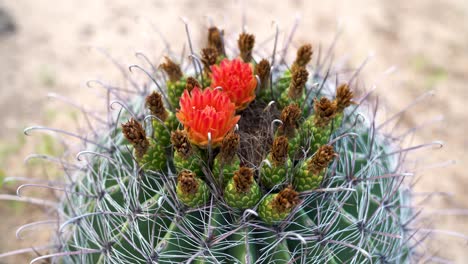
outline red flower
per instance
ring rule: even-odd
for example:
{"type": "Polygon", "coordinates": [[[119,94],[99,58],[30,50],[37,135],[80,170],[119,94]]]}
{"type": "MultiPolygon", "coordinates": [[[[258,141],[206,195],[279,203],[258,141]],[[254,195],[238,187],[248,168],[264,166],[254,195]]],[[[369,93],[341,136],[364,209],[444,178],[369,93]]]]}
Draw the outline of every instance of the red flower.
{"type": "Polygon", "coordinates": [[[220,64],[211,66],[212,77],[211,88],[221,87],[235,105],[237,110],[245,109],[251,101],[252,102],[255,98],[255,92],[257,81],[254,75],[250,64],[246,63],[239,59],[230,60],[224,59],[220,64]]]}
{"type": "Polygon", "coordinates": [[[235,106],[224,92],[208,88],[202,91],[197,86],[189,93],[186,89],[180,99],[180,109],[176,114],[177,118],[183,125],[188,134],[189,139],[191,143],[203,148],[208,147],[208,133],[211,133],[211,138],[212,146],[215,147],[219,145],[227,133],[233,128],[240,118],[240,116],[235,116],[235,106]]]}

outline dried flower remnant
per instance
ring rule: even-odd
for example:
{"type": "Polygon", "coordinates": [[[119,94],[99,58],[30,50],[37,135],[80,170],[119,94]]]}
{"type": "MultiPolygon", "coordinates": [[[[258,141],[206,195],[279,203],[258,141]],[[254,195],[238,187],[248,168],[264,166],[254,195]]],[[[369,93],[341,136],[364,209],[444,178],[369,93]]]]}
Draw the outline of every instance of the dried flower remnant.
{"type": "Polygon", "coordinates": [[[318,149],[316,153],[309,161],[307,165],[308,170],[312,173],[317,175],[327,168],[329,164],[333,159],[336,155],[336,154],[333,147],[329,145],[323,145],[318,149]]]}
{"type": "Polygon", "coordinates": [[[298,69],[296,68],[306,67],[307,65],[311,60],[313,54],[312,45],[308,44],[306,44],[302,46],[297,50],[296,58],[291,68],[293,72],[294,71],[298,69]]]}
{"type": "Polygon", "coordinates": [[[203,63],[205,72],[210,72],[211,70],[210,68],[211,66],[216,64],[218,57],[219,54],[218,53],[216,49],[212,47],[209,47],[202,49],[201,57],[202,63],[203,63]]]}
{"type": "Polygon", "coordinates": [[[299,198],[299,194],[294,190],[292,186],[288,186],[279,192],[273,200],[272,203],[272,208],[277,210],[277,211],[281,213],[286,212],[292,210],[295,206],[299,204],[300,200],[299,198]]]}
{"type": "Polygon", "coordinates": [[[252,52],[255,42],[255,36],[251,34],[243,33],[241,33],[238,40],[238,47],[240,51],[240,56],[244,62],[250,62],[252,59],[252,52]]]}
{"type": "Polygon", "coordinates": [[[179,65],[177,64],[168,57],[165,57],[166,62],[161,64],[160,67],[160,68],[164,70],[164,72],[168,75],[169,79],[171,82],[175,82],[181,79],[183,75],[183,74],[179,65]]]}
{"type": "Polygon", "coordinates": [[[279,132],[289,138],[293,137],[298,126],[298,123],[301,116],[301,110],[298,106],[297,104],[291,104],[287,106],[282,110],[280,117],[282,124],[279,128],[279,132]]]}
{"type": "Polygon", "coordinates": [[[273,143],[271,153],[271,157],[273,162],[275,166],[279,166],[284,165],[288,158],[288,141],[287,137],[283,136],[278,136],[280,137],[276,137],[273,143]]]}
{"type": "Polygon", "coordinates": [[[143,156],[147,151],[149,147],[149,142],[146,136],[145,130],[141,124],[133,118],[132,118],[126,123],[122,124],[122,131],[125,137],[132,145],[135,149],[135,153],[137,158],[142,158],[143,156]]]}
{"type": "Polygon", "coordinates": [[[189,141],[186,131],[180,130],[176,130],[171,132],[171,142],[173,146],[175,151],[180,154],[183,158],[188,158],[192,153],[192,147],[189,141]]]}
{"type": "Polygon", "coordinates": [[[193,77],[188,77],[186,81],[186,87],[184,88],[190,92],[196,87],[200,88],[202,87],[198,81],[198,80],[193,77]]]}
{"type": "Polygon", "coordinates": [[[265,59],[263,59],[256,65],[255,70],[256,76],[257,74],[259,78],[261,83],[261,89],[265,89],[270,79],[270,73],[271,67],[269,61],[265,59]]]}
{"type": "Polygon", "coordinates": [[[325,97],[323,97],[319,100],[315,99],[314,102],[314,109],[315,113],[314,118],[315,125],[319,127],[324,127],[328,125],[332,120],[335,116],[337,111],[337,107],[336,104],[325,97]]]}
{"type": "Polygon", "coordinates": [[[304,87],[308,79],[309,74],[307,70],[303,67],[299,67],[294,71],[292,72],[292,76],[290,85],[288,90],[288,94],[289,98],[293,99],[293,100],[301,98],[304,92],[304,87]]]}
{"type": "Polygon", "coordinates": [[[236,133],[233,131],[229,131],[231,132],[227,133],[222,142],[220,152],[220,157],[223,163],[228,164],[232,162],[236,155],[239,149],[240,145],[240,136],[236,133]]]}
{"type": "Polygon", "coordinates": [[[219,55],[223,55],[224,53],[224,46],[223,39],[224,31],[220,30],[219,29],[215,27],[212,27],[208,29],[208,47],[216,48],[218,56],[219,55]]]}
{"type": "Polygon", "coordinates": [[[145,103],[146,107],[150,110],[151,114],[155,116],[164,122],[168,116],[168,113],[164,106],[162,99],[162,97],[159,93],[155,92],[152,92],[151,94],[146,97],[145,103]]]}
{"type": "Polygon", "coordinates": [[[335,103],[336,101],[337,111],[338,113],[342,113],[345,108],[351,105],[356,103],[352,101],[352,100],[354,96],[353,92],[349,89],[349,85],[345,83],[346,84],[343,84],[339,85],[336,91],[336,96],[335,103]]]}
{"type": "Polygon", "coordinates": [[[187,170],[182,170],[178,175],[177,179],[178,183],[179,186],[180,184],[181,189],[184,194],[195,194],[198,190],[199,185],[195,178],[195,174],[191,171],[187,170]]]}
{"type": "Polygon", "coordinates": [[[245,193],[249,191],[251,186],[254,182],[254,176],[252,168],[242,167],[237,171],[235,172],[233,177],[234,185],[237,191],[238,192],[245,193]]]}

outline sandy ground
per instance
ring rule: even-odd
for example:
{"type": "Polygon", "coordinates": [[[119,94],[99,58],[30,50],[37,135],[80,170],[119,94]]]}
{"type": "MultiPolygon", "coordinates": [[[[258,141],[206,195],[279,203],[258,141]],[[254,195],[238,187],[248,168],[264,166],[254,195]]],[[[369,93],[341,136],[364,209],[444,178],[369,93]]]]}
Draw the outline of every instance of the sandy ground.
{"type": "MultiPolygon", "coordinates": [[[[343,27],[343,32],[336,48],[338,57],[347,59],[348,64],[357,66],[370,54],[375,54],[361,75],[368,88],[376,85],[384,114],[397,112],[420,95],[433,90],[435,94],[404,116],[401,128],[412,128],[443,114],[444,121],[426,126],[417,132],[415,143],[444,140],[444,149],[426,153],[418,162],[429,165],[455,160],[457,164],[421,171],[415,188],[419,191],[448,193],[452,196],[434,197],[428,200],[434,216],[434,226],[442,233],[445,229],[468,234],[467,215],[455,216],[453,212],[465,212],[457,210],[438,210],[444,208],[460,209],[468,208],[468,177],[463,165],[468,164],[468,139],[464,136],[468,126],[465,101],[468,97],[468,2],[463,0],[414,0],[374,1],[370,0],[342,1],[296,1],[245,1],[247,29],[261,39],[273,32],[272,21],[278,22],[281,30],[286,31],[292,26],[296,14],[300,14],[301,22],[294,40],[295,45],[308,41],[314,44],[329,45],[338,27],[343,27]],[[397,70],[390,75],[382,74],[393,65],[397,70]]],[[[199,42],[209,21],[208,17],[234,35],[240,31],[242,19],[238,1],[164,1],[82,0],[78,1],[26,0],[0,0],[0,103],[0,174],[34,177],[46,177],[40,166],[24,166],[21,162],[26,154],[37,150],[34,139],[19,136],[23,128],[32,124],[45,124],[73,127],[66,118],[71,110],[46,99],[47,92],[56,92],[72,98],[81,104],[91,106],[94,100],[92,91],[84,85],[87,80],[100,77],[119,85],[123,80],[117,70],[96,51],[96,47],[104,48],[121,62],[127,65],[140,62],[134,57],[134,51],[142,51],[152,58],[158,58],[163,44],[154,27],[158,28],[174,45],[173,50],[180,51],[186,38],[179,16],[185,16],[190,20],[195,44],[199,42]]],[[[1,226],[0,252],[45,243],[43,232],[31,232],[25,240],[16,242],[14,232],[19,225],[35,220],[44,219],[43,211],[15,203],[0,203],[1,226]]],[[[451,236],[436,236],[440,256],[462,264],[468,257],[466,242],[451,236]]],[[[23,263],[27,258],[0,259],[0,263],[23,263]]],[[[14,186],[7,185],[1,193],[14,193],[14,186]]]]}

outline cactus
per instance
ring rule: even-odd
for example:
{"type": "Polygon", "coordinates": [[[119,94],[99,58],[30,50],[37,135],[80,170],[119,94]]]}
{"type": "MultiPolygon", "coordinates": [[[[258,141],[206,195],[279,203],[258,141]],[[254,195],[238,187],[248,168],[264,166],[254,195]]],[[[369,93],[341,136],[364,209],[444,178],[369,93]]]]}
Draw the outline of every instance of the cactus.
{"type": "Polygon", "coordinates": [[[169,77],[152,76],[155,85],[150,92],[119,98],[125,109],[92,140],[83,138],[89,149],[77,154],[85,163],[72,176],[58,207],[60,225],[54,239],[56,246],[49,255],[39,257],[34,260],[62,258],[64,263],[404,263],[415,259],[411,230],[407,227],[415,215],[410,206],[410,192],[404,183],[405,174],[401,168],[402,159],[397,157],[399,147],[373,129],[373,120],[362,121],[358,116],[366,116],[366,104],[354,102],[354,83],[335,84],[320,68],[310,66],[313,50],[311,44],[300,47],[291,66],[280,64],[270,71],[270,61],[254,54],[255,35],[242,33],[238,40],[240,58],[230,58],[224,46],[223,31],[213,27],[209,29],[207,46],[202,50],[201,63],[197,65],[196,56],[192,56],[195,70],[203,63],[204,71],[186,72],[168,58],[160,67],[169,77]],[[272,97],[277,103],[269,103],[272,97]]]}

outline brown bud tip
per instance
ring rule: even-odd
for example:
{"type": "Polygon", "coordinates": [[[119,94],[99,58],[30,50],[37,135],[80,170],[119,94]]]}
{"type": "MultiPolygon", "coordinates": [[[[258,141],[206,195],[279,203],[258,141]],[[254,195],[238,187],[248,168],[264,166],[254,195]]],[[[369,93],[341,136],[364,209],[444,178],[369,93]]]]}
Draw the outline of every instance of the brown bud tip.
{"type": "Polygon", "coordinates": [[[327,98],[323,97],[319,100],[314,100],[314,109],[315,113],[314,118],[315,124],[319,127],[323,127],[329,124],[336,114],[337,110],[337,108],[336,103],[331,101],[327,98]]]}
{"type": "Polygon", "coordinates": [[[283,136],[278,136],[280,137],[276,137],[273,143],[271,153],[271,157],[273,162],[275,166],[279,166],[284,165],[287,160],[288,156],[288,149],[289,145],[287,137],[283,136]]]}
{"type": "Polygon", "coordinates": [[[277,194],[275,198],[272,202],[272,207],[279,211],[279,212],[283,212],[288,211],[295,207],[300,202],[299,195],[292,187],[293,186],[288,186],[277,194]]]}
{"type": "Polygon", "coordinates": [[[233,181],[234,181],[234,185],[238,193],[239,192],[245,193],[249,191],[251,187],[254,182],[254,177],[253,170],[250,168],[244,167],[240,167],[240,169],[234,172],[233,181]]]}
{"type": "Polygon", "coordinates": [[[180,186],[183,193],[187,195],[190,194],[195,194],[198,190],[199,185],[196,179],[194,178],[196,177],[195,173],[189,170],[182,170],[178,175],[177,182],[178,180],[178,185],[180,186]]]}
{"type": "Polygon", "coordinates": [[[223,139],[221,146],[220,153],[220,157],[223,163],[228,164],[230,164],[239,150],[240,142],[240,136],[236,133],[233,131],[228,132],[223,139]]]}
{"type": "Polygon", "coordinates": [[[215,27],[212,27],[208,29],[208,47],[211,47],[216,49],[218,54],[220,55],[224,54],[224,50],[223,37],[224,31],[220,30],[219,29],[215,27]]]}
{"type": "Polygon", "coordinates": [[[292,77],[288,92],[288,94],[289,98],[294,99],[298,99],[302,96],[305,84],[307,83],[309,73],[308,72],[304,67],[300,67],[295,69],[292,73],[292,77]]]}
{"type": "Polygon", "coordinates": [[[200,88],[202,87],[196,78],[192,77],[188,77],[186,81],[186,86],[185,88],[190,92],[196,87],[200,88]]]}
{"type": "Polygon", "coordinates": [[[344,83],[346,84],[343,84],[339,85],[336,91],[336,98],[337,112],[339,113],[343,112],[344,109],[352,104],[356,104],[352,100],[354,96],[353,92],[350,90],[348,84],[344,83]]]}
{"type": "Polygon", "coordinates": [[[313,53],[312,46],[313,45],[308,44],[304,44],[306,45],[301,46],[297,51],[296,59],[294,63],[295,64],[300,67],[305,67],[310,61],[313,53]]]}
{"type": "Polygon", "coordinates": [[[289,138],[293,136],[298,124],[299,119],[301,116],[301,110],[298,106],[297,104],[291,104],[286,107],[282,110],[280,118],[282,122],[282,124],[280,127],[280,132],[287,136],[289,138]]]}
{"type": "Polygon", "coordinates": [[[166,62],[161,64],[160,67],[160,68],[164,70],[168,76],[170,80],[170,81],[175,82],[181,79],[183,75],[183,74],[179,65],[172,61],[169,57],[165,57],[166,62]]]}
{"type": "Polygon", "coordinates": [[[147,151],[149,147],[149,142],[147,138],[146,139],[146,134],[144,129],[142,125],[137,121],[135,119],[131,118],[127,123],[122,124],[122,131],[127,140],[132,144],[135,149],[135,153],[137,158],[141,158],[147,151]]]}
{"type": "Polygon", "coordinates": [[[252,59],[252,51],[254,46],[255,40],[255,36],[251,34],[243,33],[241,33],[238,40],[238,46],[240,51],[240,55],[244,62],[250,62],[252,59]]]}
{"type": "Polygon", "coordinates": [[[184,158],[188,158],[192,153],[192,147],[189,141],[187,134],[184,130],[176,130],[171,132],[171,137],[170,139],[175,151],[179,154],[184,158]]]}
{"type": "Polygon", "coordinates": [[[218,56],[218,52],[216,48],[212,47],[208,47],[203,49],[202,50],[202,55],[201,59],[203,64],[204,64],[204,68],[206,72],[210,72],[210,66],[216,64],[218,56]]]}
{"type": "Polygon", "coordinates": [[[151,94],[146,97],[146,101],[145,103],[146,107],[150,110],[151,114],[159,118],[160,120],[165,121],[168,115],[163,103],[162,96],[158,93],[153,91],[151,94]]]}
{"type": "Polygon", "coordinates": [[[309,161],[307,165],[308,170],[315,175],[320,173],[325,169],[327,168],[329,164],[333,159],[336,155],[336,154],[333,147],[329,145],[324,145],[319,148],[315,154],[309,161]]]}
{"type": "Polygon", "coordinates": [[[255,70],[256,74],[257,75],[258,75],[261,82],[261,87],[262,89],[265,88],[270,78],[270,69],[271,67],[269,61],[265,59],[262,59],[256,66],[255,70]]]}

